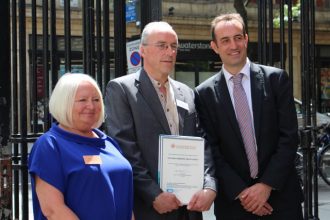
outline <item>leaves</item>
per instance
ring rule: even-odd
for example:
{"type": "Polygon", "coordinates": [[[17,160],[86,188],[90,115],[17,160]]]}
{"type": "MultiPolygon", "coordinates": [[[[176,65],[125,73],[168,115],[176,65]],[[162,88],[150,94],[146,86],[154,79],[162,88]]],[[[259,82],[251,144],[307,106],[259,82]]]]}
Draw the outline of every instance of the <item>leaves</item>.
{"type": "MultiPolygon", "coordinates": [[[[300,3],[295,4],[297,5],[292,6],[292,21],[299,21],[300,19],[300,3]]],[[[279,28],[280,26],[280,18],[279,11],[276,16],[273,20],[273,24],[274,28],[279,28]]],[[[284,22],[287,23],[288,21],[288,6],[286,3],[284,6],[284,22]]]]}

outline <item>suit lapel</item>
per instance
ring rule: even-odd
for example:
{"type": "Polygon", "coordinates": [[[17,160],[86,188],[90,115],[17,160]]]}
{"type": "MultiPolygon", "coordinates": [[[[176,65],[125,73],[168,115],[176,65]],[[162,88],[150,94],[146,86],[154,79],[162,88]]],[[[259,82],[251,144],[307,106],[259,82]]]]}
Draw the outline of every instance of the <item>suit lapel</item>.
{"type": "Polygon", "coordinates": [[[154,114],[156,119],[157,119],[162,126],[166,133],[167,134],[171,134],[171,133],[165,114],[163,109],[156,91],[155,90],[153,86],[151,81],[144,70],[145,69],[141,69],[140,74],[137,74],[137,79],[136,77],[135,85],[147,104],[154,114]]]}
{"type": "Polygon", "coordinates": [[[179,121],[179,134],[181,134],[183,133],[184,121],[185,116],[187,112],[187,110],[183,108],[179,105],[178,104],[178,100],[184,102],[185,102],[184,94],[183,93],[179,86],[175,81],[170,79],[170,82],[173,89],[174,95],[175,100],[177,108],[179,121]]]}
{"type": "Polygon", "coordinates": [[[264,91],[264,77],[262,72],[258,66],[252,63],[251,64],[250,76],[251,82],[251,92],[254,123],[255,134],[257,142],[258,144],[258,139],[260,132],[260,123],[261,117],[262,103],[264,91]]]}
{"type": "Polygon", "coordinates": [[[223,112],[221,109],[224,109],[227,116],[235,132],[240,139],[242,143],[243,143],[239,127],[236,118],[235,112],[230,96],[225,77],[222,70],[221,70],[219,74],[218,80],[216,80],[215,85],[215,90],[219,100],[220,100],[220,114],[223,112]]]}

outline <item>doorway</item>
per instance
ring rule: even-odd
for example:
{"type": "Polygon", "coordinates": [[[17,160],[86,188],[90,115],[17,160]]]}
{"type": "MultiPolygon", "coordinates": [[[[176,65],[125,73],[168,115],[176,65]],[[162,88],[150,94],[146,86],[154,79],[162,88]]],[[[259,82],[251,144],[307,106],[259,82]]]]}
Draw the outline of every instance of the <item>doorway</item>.
{"type": "Polygon", "coordinates": [[[192,61],[178,61],[176,64],[175,73],[174,77],[176,80],[181,82],[187,85],[191,88],[193,89],[201,83],[218,72],[222,66],[215,61],[198,61],[194,60],[192,61]]]}

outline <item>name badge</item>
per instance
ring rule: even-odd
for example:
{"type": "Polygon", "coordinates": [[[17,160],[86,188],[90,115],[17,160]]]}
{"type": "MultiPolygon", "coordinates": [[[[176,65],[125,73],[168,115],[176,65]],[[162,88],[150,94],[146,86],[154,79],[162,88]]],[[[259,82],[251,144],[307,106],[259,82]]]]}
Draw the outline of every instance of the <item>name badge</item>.
{"type": "Polygon", "coordinates": [[[188,111],[189,111],[189,108],[188,103],[182,101],[178,99],[176,99],[176,102],[177,106],[178,106],[188,111]]]}
{"type": "Polygon", "coordinates": [[[98,155],[84,155],[83,157],[85,164],[90,164],[88,165],[95,164],[102,164],[102,160],[100,156],[98,155]]]}

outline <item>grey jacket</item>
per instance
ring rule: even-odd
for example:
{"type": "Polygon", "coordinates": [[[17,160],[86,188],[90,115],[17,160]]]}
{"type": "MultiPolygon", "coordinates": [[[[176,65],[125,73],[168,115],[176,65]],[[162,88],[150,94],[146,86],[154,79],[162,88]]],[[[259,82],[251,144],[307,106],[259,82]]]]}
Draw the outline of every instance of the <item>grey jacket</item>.
{"type": "MultiPolygon", "coordinates": [[[[146,72],[143,69],[134,74],[128,75],[112,80],[108,83],[105,97],[106,115],[106,126],[108,134],[118,142],[124,153],[124,155],[130,162],[132,166],[134,175],[134,213],[137,220],[151,220],[160,219],[177,220],[181,214],[189,215],[190,219],[202,219],[201,213],[195,212],[187,212],[185,207],[179,210],[163,215],[159,215],[153,208],[152,204],[154,200],[162,191],[157,183],[158,163],[158,147],[160,134],[171,134],[164,111],[157,94],[146,72]]],[[[188,104],[184,106],[177,106],[179,118],[179,131],[180,135],[193,136],[198,136],[197,125],[198,119],[194,104],[194,95],[192,90],[187,86],[174,80],[171,80],[173,87],[175,99],[188,104]]],[[[205,172],[204,187],[215,189],[214,169],[212,157],[209,148],[205,148],[205,172]]]]}

